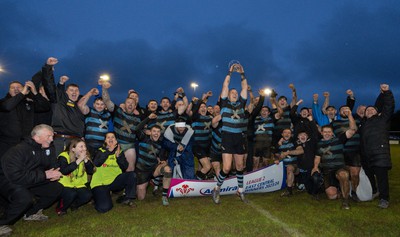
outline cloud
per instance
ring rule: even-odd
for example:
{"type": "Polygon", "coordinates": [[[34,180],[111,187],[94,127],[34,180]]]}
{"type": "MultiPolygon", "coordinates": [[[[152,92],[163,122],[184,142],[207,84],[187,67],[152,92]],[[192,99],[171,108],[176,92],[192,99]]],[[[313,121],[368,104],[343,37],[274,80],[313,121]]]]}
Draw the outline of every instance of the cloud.
{"type": "Polygon", "coordinates": [[[398,25],[400,21],[400,11],[398,7],[383,7],[373,11],[357,6],[345,6],[337,11],[330,20],[321,25],[318,35],[311,35],[308,40],[300,42],[294,54],[295,62],[305,73],[302,80],[312,82],[315,86],[328,89],[334,92],[341,93],[347,88],[350,87],[354,90],[366,101],[372,103],[370,93],[376,94],[380,84],[385,82],[391,84],[392,88],[400,89],[399,85],[400,71],[398,64],[400,60],[400,29],[398,25]]]}
{"type": "Polygon", "coordinates": [[[0,82],[1,92],[3,94],[7,93],[8,82],[13,80],[26,81],[30,79],[32,75],[40,69],[41,65],[45,62],[46,52],[45,48],[42,46],[44,41],[50,41],[56,37],[55,33],[42,22],[44,22],[43,18],[33,12],[26,12],[13,1],[0,1],[0,27],[1,31],[0,44],[0,64],[6,71],[6,73],[2,73],[0,82]]]}
{"type": "MultiPolygon", "coordinates": [[[[181,86],[185,89],[190,98],[194,93],[190,87],[190,83],[194,81],[198,83],[199,87],[195,94],[198,98],[202,92],[213,90],[216,97],[211,101],[215,102],[221,90],[223,81],[227,72],[229,60],[237,59],[244,65],[251,84],[253,83],[261,88],[264,79],[275,77],[281,79],[284,75],[274,61],[272,55],[272,46],[265,43],[265,38],[262,33],[241,27],[232,28],[226,26],[207,29],[201,29],[195,32],[182,32],[175,35],[175,40],[168,42],[156,47],[152,45],[144,39],[133,39],[111,42],[107,41],[91,40],[86,41],[77,46],[73,52],[65,58],[61,59],[56,71],[58,75],[68,74],[72,81],[82,86],[82,93],[95,86],[98,76],[105,71],[111,75],[113,86],[110,92],[114,96],[116,104],[120,102],[126,97],[128,89],[132,88],[140,92],[142,106],[150,99],[159,99],[164,96],[172,97],[174,91],[181,86]]],[[[240,87],[240,80],[237,75],[232,83],[232,87],[240,87]]]]}

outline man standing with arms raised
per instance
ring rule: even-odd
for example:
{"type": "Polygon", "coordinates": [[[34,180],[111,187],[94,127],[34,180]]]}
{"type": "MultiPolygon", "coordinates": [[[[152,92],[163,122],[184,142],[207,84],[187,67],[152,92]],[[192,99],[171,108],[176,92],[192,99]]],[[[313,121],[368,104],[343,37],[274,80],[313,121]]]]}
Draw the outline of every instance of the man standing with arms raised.
{"type": "Polygon", "coordinates": [[[222,134],[222,145],[221,143],[223,165],[222,169],[217,177],[217,184],[213,191],[213,199],[214,203],[219,204],[220,202],[220,188],[231,169],[233,159],[236,166],[238,185],[238,191],[237,193],[243,202],[247,202],[247,201],[244,195],[243,183],[244,155],[246,152],[246,137],[245,132],[247,125],[247,120],[245,113],[245,108],[247,100],[247,89],[248,87],[243,68],[240,64],[235,64],[231,66],[223,84],[221,95],[222,134]],[[229,90],[231,75],[234,70],[241,74],[241,89],[240,96],[235,89],[229,90]]]}

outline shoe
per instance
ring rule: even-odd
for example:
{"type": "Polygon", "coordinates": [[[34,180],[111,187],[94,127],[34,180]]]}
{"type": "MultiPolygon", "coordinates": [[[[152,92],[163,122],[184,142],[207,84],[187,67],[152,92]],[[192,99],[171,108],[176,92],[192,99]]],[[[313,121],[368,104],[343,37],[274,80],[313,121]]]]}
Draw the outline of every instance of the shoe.
{"type": "Polygon", "coordinates": [[[126,196],[124,195],[119,196],[116,200],[116,202],[120,204],[124,201],[126,200],[126,196]]]}
{"type": "Polygon", "coordinates": [[[281,197],[289,197],[293,195],[293,193],[292,193],[287,190],[285,190],[281,195],[281,197]]]}
{"type": "Polygon", "coordinates": [[[23,218],[23,220],[28,221],[44,221],[48,220],[48,216],[45,215],[41,212],[44,210],[40,209],[36,214],[31,214],[33,215],[28,216],[25,214],[23,218]]]}
{"type": "Polygon", "coordinates": [[[373,200],[379,197],[380,194],[377,190],[377,192],[372,194],[372,200],[373,200]]]}
{"type": "Polygon", "coordinates": [[[7,236],[11,235],[12,231],[12,230],[9,226],[5,225],[1,225],[0,228],[0,236],[7,236]]]}
{"type": "Polygon", "coordinates": [[[380,199],[378,206],[379,208],[386,209],[389,207],[389,201],[382,199],[380,199]]]}
{"type": "Polygon", "coordinates": [[[361,200],[360,200],[355,192],[352,192],[351,195],[351,199],[355,202],[361,202],[361,200]]]}
{"type": "Polygon", "coordinates": [[[158,191],[161,189],[157,186],[154,186],[153,191],[152,192],[153,196],[157,196],[158,195],[158,191]]]}
{"type": "Polygon", "coordinates": [[[305,185],[304,184],[300,184],[297,186],[297,190],[300,191],[304,191],[305,189],[305,185]]]}
{"type": "Polygon", "coordinates": [[[169,204],[168,198],[165,196],[162,197],[162,202],[163,206],[168,206],[169,204]]]}
{"type": "Polygon", "coordinates": [[[214,203],[216,204],[220,204],[220,190],[216,188],[214,188],[214,190],[212,192],[212,198],[214,203]]]}
{"type": "Polygon", "coordinates": [[[344,199],[342,202],[342,209],[349,210],[350,209],[350,205],[349,204],[348,199],[344,199]]]}
{"type": "Polygon", "coordinates": [[[246,199],[245,194],[246,193],[242,192],[237,191],[236,195],[240,197],[241,201],[245,202],[243,203],[248,203],[249,202],[247,198],[246,199]]]}
{"type": "Polygon", "coordinates": [[[124,198],[126,199],[122,201],[121,204],[126,205],[130,207],[136,207],[136,202],[135,204],[134,199],[126,198],[124,198]]]}

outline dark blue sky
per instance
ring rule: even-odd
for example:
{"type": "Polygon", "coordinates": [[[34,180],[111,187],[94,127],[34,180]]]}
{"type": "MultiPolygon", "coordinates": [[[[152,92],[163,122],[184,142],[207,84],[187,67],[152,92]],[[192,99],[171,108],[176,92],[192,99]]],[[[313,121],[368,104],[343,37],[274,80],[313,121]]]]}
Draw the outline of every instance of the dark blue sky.
{"type": "MultiPolygon", "coordinates": [[[[38,70],[49,56],[57,57],[60,61],[56,68],[56,77],[66,74],[71,78],[71,82],[81,85],[81,92],[85,93],[95,85],[99,75],[105,72],[111,74],[113,86],[110,92],[116,103],[121,102],[130,87],[140,92],[142,106],[151,98],[159,99],[164,96],[171,96],[177,87],[182,86],[190,97],[194,94],[189,84],[196,81],[199,85],[196,91],[197,97],[202,92],[213,90],[215,94],[213,103],[220,92],[229,60],[238,59],[244,67],[250,84],[256,89],[268,86],[276,89],[279,94],[290,96],[289,83],[294,83],[305,106],[311,105],[312,94],[331,91],[333,104],[338,106],[345,102],[345,91],[350,88],[354,91],[359,104],[372,104],[379,91],[379,84],[388,82],[397,99],[400,88],[400,1],[268,1],[264,0],[244,1],[194,1],[190,0],[170,1],[106,1],[102,0],[82,1],[73,0],[65,1],[44,0],[16,1],[2,0],[0,4],[0,65],[6,72],[0,72],[0,94],[5,96],[10,80],[26,81],[38,70]]],[[[233,77],[232,87],[239,87],[239,77],[233,77]]]]}

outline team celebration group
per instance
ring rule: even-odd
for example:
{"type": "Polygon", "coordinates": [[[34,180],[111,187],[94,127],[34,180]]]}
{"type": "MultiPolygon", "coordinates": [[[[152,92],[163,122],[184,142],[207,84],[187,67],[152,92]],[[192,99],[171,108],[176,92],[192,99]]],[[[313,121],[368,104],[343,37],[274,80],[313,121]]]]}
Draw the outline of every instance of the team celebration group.
{"type": "Polygon", "coordinates": [[[323,192],[330,199],[341,199],[341,208],[350,209],[349,200],[360,201],[356,193],[362,166],[372,186],[372,196],[379,199],[378,208],[389,208],[389,191],[388,172],[391,168],[391,162],[388,130],[395,105],[393,95],[387,84],[380,84],[379,94],[374,105],[360,105],[355,108],[355,97],[352,90],[343,91],[343,105],[337,108],[329,104],[330,93],[324,91],[321,106],[318,94],[310,95],[314,101],[310,107],[301,106],[303,100],[298,100],[295,85],[289,84],[293,100],[289,103],[287,97],[278,94],[273,90],[268,94],[260,89],[256,97],[245,75],[243,66],[238,63],[231,65],[222,85],[222,91],[217,95],[210,91],[203,94],[201,98],[193,98],[189,101],[183,88],[179,87],[172,98],[151,99],[143,108],[139,102],[139,90],[129,90],[126,99],[120,104],[114,103],[108,89],[112,86],[108,78],[99,78],[98,85],[82,96],[78,85],[72,83],[67,76],[62,76],[55,83],[54,68],[59,61],[50,56],[40,71],[25,83],[13,81],[9,84],[9,92],[0,102],[0,196],[3,215],[0,221],[1,234],[12,232],[10,226],[21,218],[27,221],[41,221],[49,219],[42,211],[57,202],[57,215],[64,215],[92,201],[96,210],[101,213],[109,211],[113,208],[112,191],[122,194],[115,200],[122,205],[135,206],[134,199],[141,200],[145,198],[148,184],[152,183],[153,195],[161,194],[162,205],[169,206],[168,191],[172,177],[203,180],[212,179],[217,182],[212,194],[214,204],[220,204],[220,188],[228,176],[236,176],[238,185],[237,196],[244,202],[248,202],[244,189],[243,178],[245,173],[282,162],[286,171],[286,188],[281,196],[290,198],[295,190],[306,191],[317,200],[323,192]],[[241,90],[229,88],[232,74],[241,75],[241,90]],[[218,102],[213,106],[207,102],[211,96],[218,96],[218,102]],[[266,98],[271,106],[264,106],[266,98]],[[195,170],[195,158],[199,162],[195,170]]]}

